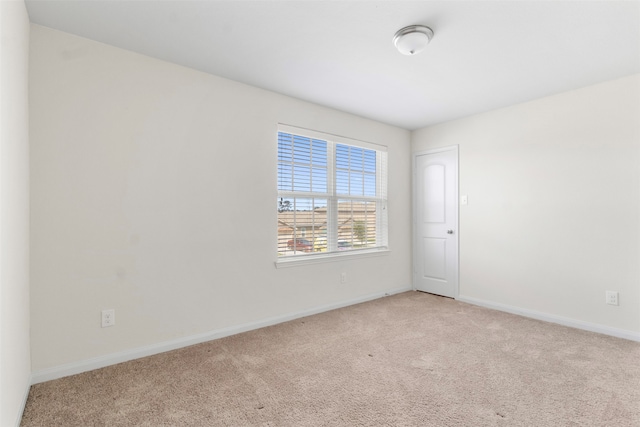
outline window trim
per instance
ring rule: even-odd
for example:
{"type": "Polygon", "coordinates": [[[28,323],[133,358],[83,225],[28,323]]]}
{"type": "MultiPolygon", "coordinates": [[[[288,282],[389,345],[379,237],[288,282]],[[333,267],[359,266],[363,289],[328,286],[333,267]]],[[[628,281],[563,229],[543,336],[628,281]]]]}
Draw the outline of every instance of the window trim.
{"type": "Polygon", "coordinates": [[[293,255],[285,257],[278,257],[274,264],[276,268],[286,268],[321,263],[334,262],[345,258],[354,259],[375,257],[388,255],[391,251],[388,246],[384,248],[377,248],[359,249],[348,251],[327,253],[309,256],[310,255],[293,255]]]}
{"type": "MultiPolygon", "coordinates": [[[[387,146],[333,134],[285,124],[277,123],[276,136],[281,132],[326,141],[332,144],[334,149],[328,152],[327,165],[331,165],[330,169],[331,175],[328,179],[328,192],[333,193],[336,179],[335,146],[341,144],[384,153],[384,160],[379,159],[383,156],[376,156],[376,187],[384,194],[383,199],[377,201],[383,203],[383,209],[388,209],[388,151],[387,146]]],[[[383,244],[379,247],[359,249],[354,249],[347,251],[334,251],[325,253],[278,256],[277,248],[275,252],[276,258],[275,264],[276,268],[289,267],[336,261],[336,260],[348,258],[352,259],[386,255],[390,252],[388,238],[388,213],[386,213],[384,223],[382,215],[378,215],[376,219],[376,230],[381,233],[383,244]],[[382,231],[383,224],[387,226],[382,231]]],[[[334,193],[335,203],[328,200],[327,215],[327,223],[333,219],[333,225],[337,220],[337,205],[333,206],[341,197],[334,193]]],[[[326,233],[338,233],[337,228],[331,227],[326,233]]],[[[346,199],[357,200],[358,196],[345,196],[346,199]]],[[[278,197],[281,197],[281,192],[276,190],[278,197]]],[[[370,196],[361,198],[371,200],[370,196]]],[[[308,195],[312,197],[318,197],[318,195],[308,195]]],[[[331,240],[327,234],[327,241],[331,240]]],[[[380,197],[377,193],[375,199],[380,197]]],[[[303,198],[305,193],[300,194],[303,198]]]]}

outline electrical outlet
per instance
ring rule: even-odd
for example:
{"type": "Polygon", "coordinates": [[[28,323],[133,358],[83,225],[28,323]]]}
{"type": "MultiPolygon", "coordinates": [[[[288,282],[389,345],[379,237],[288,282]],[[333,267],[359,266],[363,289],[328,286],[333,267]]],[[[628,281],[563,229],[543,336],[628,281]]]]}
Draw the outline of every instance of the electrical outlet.
{"type": "Polygon", "coordinates": [[[618,305],[618,292],[616,291],[606,291],[606,304],[613,305],[618,305]]]}
{"type": "Polygon", "coordinates": [[[347,276],[346,272],[342,272],[340,276],[340,283],[343,284],[347,282],[347,276]]]}
{"type": "Polygon", "coordinates": [[[105,310],[102,310],[101,316],[102,322],[102,327],[109,327],[115,325],[115,309],[109,309],[105,310]]]}

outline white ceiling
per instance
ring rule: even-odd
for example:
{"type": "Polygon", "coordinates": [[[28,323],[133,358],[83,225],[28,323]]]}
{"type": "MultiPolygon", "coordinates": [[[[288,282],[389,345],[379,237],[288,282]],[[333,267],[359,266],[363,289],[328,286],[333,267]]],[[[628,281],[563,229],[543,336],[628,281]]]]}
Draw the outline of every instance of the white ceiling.
{"type": "Polygon", "coordinates": [[[429,125],[640,72],[640,1],[310,1],[185,1],[26,0],[27,9],[32,22],[241,82],[412,130],[429,125]],[[414,24],[431,26],[436,34],[427,49],[417,56],[403,56],[395,50],[391,39],[399,28],[414,24]]]}

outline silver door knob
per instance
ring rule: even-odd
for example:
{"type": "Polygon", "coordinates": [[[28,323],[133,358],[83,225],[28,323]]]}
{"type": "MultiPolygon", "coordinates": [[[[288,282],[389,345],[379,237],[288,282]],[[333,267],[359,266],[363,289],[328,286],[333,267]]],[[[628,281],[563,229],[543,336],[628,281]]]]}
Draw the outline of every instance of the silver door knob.
{"type": "Polygon", "coordinates": [[[455,232],[452,230],[447,230],[447,234],[452,234],[455,232]]]}

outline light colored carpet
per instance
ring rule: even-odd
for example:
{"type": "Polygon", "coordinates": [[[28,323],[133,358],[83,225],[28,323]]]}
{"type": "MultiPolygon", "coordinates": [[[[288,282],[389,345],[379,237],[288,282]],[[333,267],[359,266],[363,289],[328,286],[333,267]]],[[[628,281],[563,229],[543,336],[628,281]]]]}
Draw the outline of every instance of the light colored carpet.
{"type": "Polygon", "coordinates": [[[545,323],[418,292],[409,292],[242,334],[33,386],[29,396],[21,426],[450,426],[640,426],[640,343],[545,323]]]}

